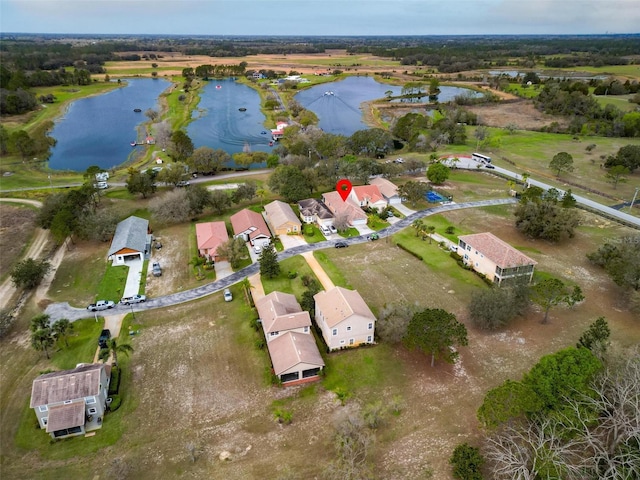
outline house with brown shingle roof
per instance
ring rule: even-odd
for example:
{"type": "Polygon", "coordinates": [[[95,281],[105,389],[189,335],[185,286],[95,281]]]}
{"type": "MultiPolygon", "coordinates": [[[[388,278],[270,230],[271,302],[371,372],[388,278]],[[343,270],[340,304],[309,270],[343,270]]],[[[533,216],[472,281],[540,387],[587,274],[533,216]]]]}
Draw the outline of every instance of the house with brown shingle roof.
{"type": "Polygon", "coordinates": [[[272,232],[276,235],[300,234],[301,230],[301,224],[300,220],[288,203],[277,200],[264,206],[266,220],[272,232]]]}
{"type": "Polygon", "coordinates": [[[376,319],[360,294],[355,290],[349,290],[342,287],[335,287],[327,291],[322,291],[314,296],[315,304],[315,322],[321,330],[326,343],[330,350],[334,350],[349,347],[353,347],[363,344],[374,344],[374,336],[376,319]]]}
{"type": "Polygon", "coordinates": [[[363,225],[367,225],[367,215],[349,196],[344,202],[337,191],[330,191],[322,195],[323,202],[335,217],[333,218],[338,218],[342,216],[346,216],[347,222],[350,226],[363,225]]]}
{"type": "Polygon", "coordinates": [[[386,201],[388,205],[395,205],[401,203],[401,198],[398,192],[398,187],[386,178],[380,177],[375,177],[370,180],[370,184],[377,186],[380,192],[386,201]]]}
{"type": "Polygon", "coordinates": [[[320,372],[324,367],[324,363],[315,343],[315,338],[311,330],[311,320],[308,312],[303,310],[294,295],[275,291],[257,300],[255,304],[266,339],[274,373],[285,386],[295,385],[317,380],[320,372]]]}
{"type": "Polygon", "coordinates": [[[530,282],[537,262],[511,246],[491,233],[487,232],[460,236],[456,252],[463,258],[463,262],[495,283],[500,285],[504,282],[523,278],[530,282]]]}
{"type": "Polygon", "coordinates": [[[45,374],[38,377],[33,381],[30,408],[34,409],[40,427],[50,434],[52,438],[61,438],[83,434],[87,431],[101,428],[106,407],[106,403],[110,378],[110,366],[103,364],[80,364],[75,369],[45,374]]]}
{"type": "Polygon", "coordinates": [[[320,226],[330,227],[333,223],[334,218],[333,214],[323,202],[317,199],[310,198],[310,199],[299,200],[298,205],[301,219],[305,223],[316,223],[320,226]]]}
{"type": "Polygon", "coordinates": [[[217,249],[229,240],[228,234],[226,228],[225,222],[221,221],[215,222],[197,223],[195,227],[196,231],[197,247],[200,255],[206,257],[210,260],[218,261],[217,249]]]}
{"type": "Polygon", "coordinates": [[[262,247],[270,243],[271,233],[261,214],[248,209],[244,209],[229,217],[231,222],[235,237],[242,237],[245,241],[249,241],[252,245],[262,247]]]}
{"type": "Polygon", "coordinates": [[[349,194],[349,198],[362,208],[365,207],[373,208],[380,211],[387,207],[387,202],[376,185],[362,185],[360,186],[354,186],[349,194]]]}

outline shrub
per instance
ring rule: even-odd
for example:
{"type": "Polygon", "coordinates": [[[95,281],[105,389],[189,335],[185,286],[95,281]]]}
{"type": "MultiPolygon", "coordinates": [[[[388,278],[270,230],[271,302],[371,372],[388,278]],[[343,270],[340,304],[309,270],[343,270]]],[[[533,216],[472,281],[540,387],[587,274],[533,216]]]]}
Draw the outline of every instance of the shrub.
{"type": "Polygon", "coordinates": [[[478,448],[472,447],[465,443],[457,446],[454,450],[449,462],[453,467],[453,474],[454,478],[462,480],[482,480],[481,468],[484,462],[484,459],[480,453],[478,448]]]}
{"type": "Polygon", "coordinates": [[[120,396],[118,395],[111,395],[111,399],[112,399],[111,403],[109,406],[109,411],[113,412],[117,410],[120,406],[122,401],[120,396]]]}
{"type": "Polygon", "coordinates": [[[397,246],[415,257],[422,261],[423,259],[423,257],[421,255],[414,252],[400,243],[397,243],[397,246]]]}
{"type": "Polygon", "coordinates": [[[291,279],[295,279],[297,276],[298,275],[297,272],[293,271],[289,271],[288,274],[288,278],[291,279]]]}
{"type": "Polygon", "coordinates": [[[120,377],[120,368],[114,365],[111,372],[111,378],[109,386],[108,393],[110,396],[117,395],[119,391],[120,377]]]}
{"type": "Polygon", "coordinates": [[[448,234],[453,234],[455,231],[455,227],[453,226],[449,226],[445,229],[445,233],[448,234]]]}
{"type": "Polygon", "coordinates": [[[292,414],[290,411],[279,408],[275,410],[274,415],[275,419],[281,424],[285,424],[287,425],[292,423],[292,414]]]}
{"type": "Polygon", "coordinates": [[[266,347],[265,339],[259,338],[255,340],[254,345],[257,349],[262,350],[266,347]]]}

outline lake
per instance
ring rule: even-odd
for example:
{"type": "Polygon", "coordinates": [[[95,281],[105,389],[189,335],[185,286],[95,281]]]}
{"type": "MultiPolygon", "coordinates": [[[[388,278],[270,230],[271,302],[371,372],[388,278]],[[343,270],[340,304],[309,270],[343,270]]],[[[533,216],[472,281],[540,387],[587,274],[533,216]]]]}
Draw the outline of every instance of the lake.
{"type": "Polygon", "coordinates": [[[164,79],[129,79],[125,86],[103,94],[77,100],[72,102],[62,118],[58,119],[50,135],[58,141],[47,164],[51,169],[62,170],[85,171],[89,166],[96,165],[107,170],[125,162],[133,150],[130,143],[137,139],[136,126],[149,119],[143,113],[150,108],[158,109],[158,96],[172,84],[164,79]],[[139,108],[142,112],[133,112],[139,108]]]}

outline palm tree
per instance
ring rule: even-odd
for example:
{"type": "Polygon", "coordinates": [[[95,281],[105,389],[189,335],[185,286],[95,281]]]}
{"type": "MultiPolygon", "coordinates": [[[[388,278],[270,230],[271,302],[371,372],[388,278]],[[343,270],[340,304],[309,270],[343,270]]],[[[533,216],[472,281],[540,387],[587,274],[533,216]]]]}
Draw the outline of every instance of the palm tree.
{"type": "Polygon", "coordinates": [[[31,336],[31,343],[34,349],[40,351],[44,351],[48,360],[49,358],[48,349],[53,346],[54,342],[54,337],[51,331],[48,327],[47,329],[38,329],[34,331],[31,336]]]}
{"type": "Polygon", "coordinates": [[[425,226],[425,228],[428,233],[429,238],[430,242],[429,242],[431,245],[432,241],[432,236],[431,236],[435,231],[436,227],[432,225],[429,225],[425,226]]]}
{"type": "Polygon", "coordinates": [[[117,354],[120,353],[127,355],[134,351],[130,344],[122,344],[118,345],[117,341],[114,337],[106,341],[106,348],[101,349],[99,356],[100,360],[106,360],[110,354],[113,354],[113,364],[117,366],[117,354]]]}
{"type": "Polygon", "coordinates": [[[68,347],[68,335],[73,332],[73,325],[68,319],[64,318],[54,323],[52,329],[53,333],[58,341],[64,338],[65,346],[68,347]]]}
{"type": "Polygon", "coordinates": [[[412,228],[416,229],[416,237],[418,237],[422,231],[424,226],[423,222],[421,219],[417,219],[411,224],[412,228]]]}

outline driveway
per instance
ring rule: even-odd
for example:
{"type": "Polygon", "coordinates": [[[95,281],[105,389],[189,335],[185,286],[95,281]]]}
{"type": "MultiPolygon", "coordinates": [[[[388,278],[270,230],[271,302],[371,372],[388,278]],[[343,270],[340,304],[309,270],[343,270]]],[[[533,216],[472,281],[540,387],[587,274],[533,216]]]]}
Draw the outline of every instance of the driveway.
{"type": "Polygon", "coordinates": [[[233,269],[228,261],[217,261],[214,265],[215,270],[217,279],[221,279],[227,277],[233,273],[233,269]]]}
{"type": "Polygon", "coordinates": [[[139,259],[135,259],[137,260],[127,261],[126,264],[129,268],[126,283],[122,297],[130,297],[138,294],[140,289],[140,284],[142,273],[143,262],[139,259]]]}
{"type": "Polygon", "coordinates": [[[394,208],[404,215],[407,216],[414,214],[416,211],[411,209],[407,207],[403,204],[394,204],[393,207],[394,208]]]}
{"type": "Polygon", "coordinates": [[[358,231],[360,235],[368,235],[375,232],[374,231],[374,230],[365,225],[361,225],[363,226],[355,226],[355,227],[358,231]]]}
{"type": "Polygon", "coordinates": [[[314,256],[312,252],[305,252],[301,254],[305,259],[308,264],[322,285],[325,290],[329,290],[335,287],[334,283],[331,280],[317,260],[314,256]]]}
{"type": "Polygon", "coordinates": [[[279,237],[284,249],[292,248],[303,245],[306,245],[307,243],[302,235],[279,235],[279,237]]]}

